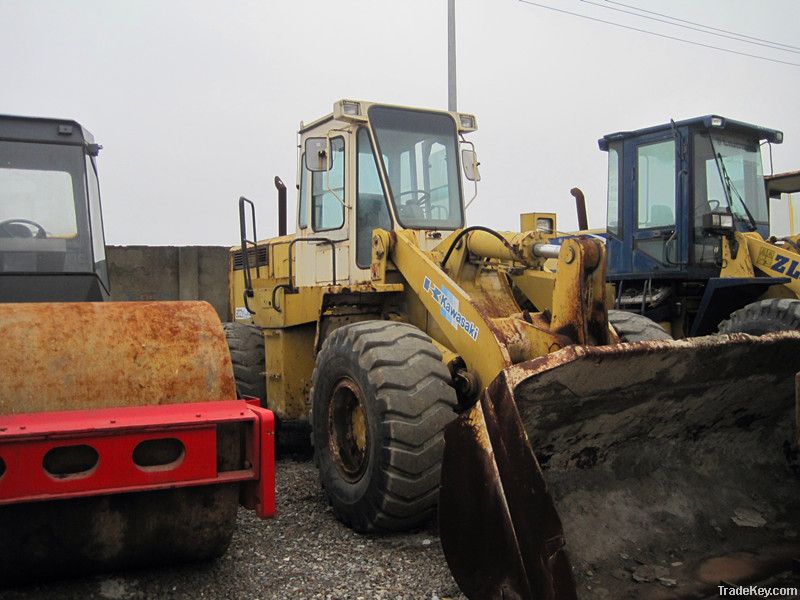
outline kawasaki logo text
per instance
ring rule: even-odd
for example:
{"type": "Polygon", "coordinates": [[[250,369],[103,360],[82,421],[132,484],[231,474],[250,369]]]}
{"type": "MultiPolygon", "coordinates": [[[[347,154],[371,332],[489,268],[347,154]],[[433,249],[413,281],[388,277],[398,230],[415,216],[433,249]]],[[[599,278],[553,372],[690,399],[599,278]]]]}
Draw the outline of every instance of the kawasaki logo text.
{"type": "Polygon", "coordinates": [[[432,296],[435,302],[439,305],[441,313],[456,330],[463,329],[473,340],[477,340],[479,332],[479,328],[471,321],[468,320],[459,310],[459,300],[445,286],[439,287],[435,284],[426,276],[423,283],[423,289],[432,296]]]}

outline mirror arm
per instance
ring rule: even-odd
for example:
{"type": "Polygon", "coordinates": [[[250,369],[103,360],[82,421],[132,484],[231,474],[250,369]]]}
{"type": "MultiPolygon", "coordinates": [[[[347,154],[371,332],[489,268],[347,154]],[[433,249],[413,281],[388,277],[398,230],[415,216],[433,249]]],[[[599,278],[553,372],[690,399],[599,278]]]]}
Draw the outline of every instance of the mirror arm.
{"type": "Polygon", "coordinates": [[[477,181],[473,181],[474,187],[474,192],[472,197],[465,205],[465,210],[469,208],[469,207],[472,203],[477,197],[478,193],[477,188],[477,181]]]}

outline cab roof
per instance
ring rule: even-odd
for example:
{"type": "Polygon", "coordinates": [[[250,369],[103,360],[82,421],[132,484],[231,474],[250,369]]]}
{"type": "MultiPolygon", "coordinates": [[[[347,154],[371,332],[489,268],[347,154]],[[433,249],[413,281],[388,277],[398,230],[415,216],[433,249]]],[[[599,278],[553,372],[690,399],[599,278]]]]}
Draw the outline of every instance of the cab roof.
{"type": "Polygon", "coordinates": [[[671,130],[676,127],[681,128],[689,128],[710,130],[715,129],[738,132],[755,137],[759,140],[764,140],[774,143],[783,143],[783,132],[715,115],[707,115],[631,131],[622,131],[609,134],[598,140],[598,144],[601,150],[607,151],[610,143],[671,130]]]}
{"type": "Polygon", "coordinates": [[[94,141],[92,134],[86,130],[76,121],[67,119],[5,115],[0,115],[0,140],[6,141],[35,142],[46,142],[73,145],[83,145],[94,141]]]}

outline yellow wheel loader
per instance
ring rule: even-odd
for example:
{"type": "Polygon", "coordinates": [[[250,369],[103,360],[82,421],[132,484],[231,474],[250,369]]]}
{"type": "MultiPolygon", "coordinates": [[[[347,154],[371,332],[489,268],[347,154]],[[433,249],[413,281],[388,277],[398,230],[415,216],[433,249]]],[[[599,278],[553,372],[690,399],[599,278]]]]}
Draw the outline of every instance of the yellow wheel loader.
{"type": "MultiPolygon", "coordinates": [[[[580,237],[553,244],[554,228],[536,227],[519,234],[466,225],[466,207],[475,197],[479,178],[476,154],[466,136],[477,128],[474,115],[341,99],[329,115],[299,127],[297,231],[289,236],[281,219],[278,238],[258,241],[254,203],[240,198],[241,246],[231,250],[231,295],[240,387],[251,389],[265,382],[265,402],[284,426],[309,426],[321,483],[337,517],[362,533],[418,527],[438,509],[441,540],[451,572],[470,599],[687,598],[718,591],[719,581],[746,582],[790,565],[800,547],[794,529],[800,509],[795,471],[795,389],[800,332],[784,332],[755,337],[739,334],[678,341],[654,339],[625,343],[607,320],[605,245],[593,237],[580,237]]],[[[285,187],[278,179],[280,214],[285,215],[285,187]]],[[[661,330],[636,314],[642,332],[661,330]]]]}
{"type": "Polygon", "coordinates": [[[231,538],[240,501],[265,517],[274,513],[273,415],[252,402],[237,398],[231,361],[220,322],[211,306],[203,302],[108,302],[109,289],[95,160],[100,148],[86,129],[70,120],[0,116],[0,447],[0,586],[55,576],[213,558],[224,552],[231,538]]]}

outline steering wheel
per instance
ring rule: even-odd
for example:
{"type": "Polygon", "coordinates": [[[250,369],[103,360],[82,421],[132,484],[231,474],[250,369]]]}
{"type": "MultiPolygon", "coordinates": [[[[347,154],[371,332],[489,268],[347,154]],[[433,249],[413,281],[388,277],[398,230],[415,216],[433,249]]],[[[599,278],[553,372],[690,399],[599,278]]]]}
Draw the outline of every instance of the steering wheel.
{"type": "Polygon", "coordinates": [[[429,200],[429,194],[425,190],[417,189],[411,189],[400,192],[396,197],[399,202],[403,196],[413,194],[417,194],[417,198],[415,198],[419,206],[423,206],[423,204],[429,200]]]}
{"type": "Polygon", "coordinates": [[[47,237],[47,233],[43,226],[32,220],[20,218],[16,218],[0,221],[0,230],[6,237],[19,238],[23,238],[34,237],[39,239],[43,239],[47,237]],[[35,227],[35,232],[30,229],[35,227]]]}

